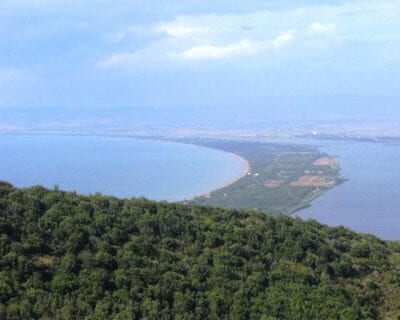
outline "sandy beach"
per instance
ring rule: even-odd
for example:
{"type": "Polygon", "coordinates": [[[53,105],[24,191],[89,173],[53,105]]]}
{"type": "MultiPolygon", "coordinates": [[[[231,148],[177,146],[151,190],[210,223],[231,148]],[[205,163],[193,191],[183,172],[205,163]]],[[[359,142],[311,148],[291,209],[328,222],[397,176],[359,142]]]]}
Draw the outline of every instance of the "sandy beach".
{"type": "MultiPolygon", "coordinates": [[[[251,168],[250,164],[249,164],[248,160],[236,154],[218,149],[214,148],[209,148],[210,149],[225,153],[230,155],[242,163],[243,167],[243,169],[241,173],[230,180],[221,185],[216,187],[209,191],[184,199],[183,202],[193,200],[194,198],[207,196],[208,195],[216,191],[227,187],[235,183],[244,177],[250,172],[251,168]]],[[[208,148],[208,147],[201,146],[195,145],[198,147],[208,148]]]]}

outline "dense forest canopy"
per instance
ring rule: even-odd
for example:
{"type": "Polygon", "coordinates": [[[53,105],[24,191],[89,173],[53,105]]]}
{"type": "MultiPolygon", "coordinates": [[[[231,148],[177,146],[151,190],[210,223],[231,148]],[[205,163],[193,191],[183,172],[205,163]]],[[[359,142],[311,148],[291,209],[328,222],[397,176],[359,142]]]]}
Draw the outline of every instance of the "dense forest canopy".
{"type": "Polygon", "coordinates": [[[400,244],[384,242],[370,235],[361,235],[342,228],[331,228],[317,223],[283,216],[275,217],[253,212],[154,202],[143,199],[120,199],[98,195],[86,196],[38,187],[19,189],[7,183],[0,183],[0,319],[236,319],[400,319],[400,244]]]}

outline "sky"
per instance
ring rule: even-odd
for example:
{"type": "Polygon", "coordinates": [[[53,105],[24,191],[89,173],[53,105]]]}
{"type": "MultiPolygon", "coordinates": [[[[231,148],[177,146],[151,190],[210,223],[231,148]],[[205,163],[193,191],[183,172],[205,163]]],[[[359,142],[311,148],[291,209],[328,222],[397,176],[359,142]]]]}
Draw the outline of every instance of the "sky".
{"type": "Polygon", "coordinates": [[[241,0],[112,0],[0,0],[0,108],[73,108],[81,110],[95,108],[174,108],[175,112],[193,110],[234,109],[239,115],[258,110],[285,107],[307,108],[312,105],[315,109],[364,107],[370,110],[389,107],[397,111],[400,92],[400,0],[360,1],[284,0],[279,1],[241,0]]]}

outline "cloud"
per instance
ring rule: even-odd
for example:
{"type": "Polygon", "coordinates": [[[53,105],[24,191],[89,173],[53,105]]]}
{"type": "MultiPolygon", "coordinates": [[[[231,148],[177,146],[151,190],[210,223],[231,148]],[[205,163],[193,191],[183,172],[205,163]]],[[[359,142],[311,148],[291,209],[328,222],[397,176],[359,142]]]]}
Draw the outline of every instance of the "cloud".
{"type": "Polygon", "coordinates": [[[204,28],[198,27],[192,27],[173,23],[171,24],[162,24],[158,26],[155,28],[156,32],[160,32],[165,34],[171,37],[178,38],[184,38],[199,34],[204,33],[204,28]]]}
{"type": "Polygon", "coordinates": [[[226,46],[211,46],[213,45],[197,46],[193,47],[175,56],[175,57],[185,59],[191,60],[198,59],[219,59],[232,57],[242,55],[250,55],[255,54],[261,51],[263,47],[262,44],[246,39],[245,39],[235,43],[233,43],[226,46]]]}
{"type": "Polygon", "coordinates": [[[295,38],[294,32],[287,32],[279,35],[271,41],[259,41],[259,42],[247,39],[240,40],[239,42],[234,43],[224,46],[216,46],[212,45],[196,46],[184,51],[181,53],[173,56],[178,58],[190,60],[211,59],[218,59],[229,58],[237,56],[249,56],[257,54],[270,49],[278,49],[290,44],[295,38]]]}
{"type": "Polygon", "coordinates": [[[328,34],[334,32],[335,26],[332,24],[322,24],[318,22],[313,22],[308,28],[308,33],[317,35],[320,34],[328,34]]]}
{"type": "Polygon", "coordinates": [[[279,35],[271,42],[271,47],[273,48],[277,48],[277,49],[285,46],[289,44],[294,41],[295,37],[295,32],[293,31],[288,31],[290,32],[286,32],[279,35]]]}
{"type": "Polygon", "coordinates": [[[116,41],[120,41],[136,34],[151,33],[164,35],[164,37],[151,40],[148,44],[137,50],[113,53],[99,64],[104,67],[108,67],[125,64],[132,64],[143,56],[145,60],[153,60],[154,56],[159,60],[167,60],[172,58],[176,61],[183,60],[219,60],[243,56],[250,56],[274,50],[281,50],[293,43],[299,37],[305,37],[330,31],[331,26],[316,22],[301,28],[287,28],[287,23],[282,23],[282,28],[288,31],[278,31],[276,26],[271,26],[267,19],[274,13],[262,11],[243,15],[221,15],[180,16],[170,21],[157,23],[149,26],[129,26],[117,33],[115,37],[116,41]],[[242,26],[252,26],[245,28],[242,26]]]}
{"type": "MultiPolygon", "coordinates": [[[[265,40],[257,41],[245,38],[224,45],[212,44],[206,44],[197,45],[195,40],[193,45],[179,50],[172,51],[169,47],[179,47],[178,43],[173,41],[167,40],[163,42],[158,42],[138,51],[117,53],[111,55],[101,61],[99,65],[103,67],[110,67],[124,65],[131,65],[143,58],[147,60],[163,60],[171,58],[175,60],[216,60],[227,59],[242,56],[250,56],[273,50],[279,50],[291,44],[295,39],[298,32],[292,30],[279,34],[270,40],[265,40]]],[[[188,29],[168,29],[168,35],[178,41],[184,40],[184,44],[179,45],[184,48],[187,41],[187,38],[192,31],[189,27],[188,29]]]]}
{"type": "Polygon", "coordinates": [[[131,51],[127,45],[121,53],[116,50],[103,60],[102,66],[108,66],[158,61],[176,63],[181,61],[219,60],[254,56],[263,57],[259,62],[270,61],[269,55],[275,59],[305,59],[309,57],[313,60],[319,54],[324,54],[323,59],[334,61],[330,52],[339,51],[344,55],[352,51],[343,49],[354,47],[357,51],[361,44],[366,47],[374,45],[374,39],[392,39],[395,35],[393,25],[399,25],[395,18],[396,7],[400,11],[400,5],[392,1],[380,2],[369,0],[362,3],[353,1],[337,4],[297,5],[245,13],[225,14],[198,14],[178,16],[168,21],[161,21],[146,25],[132,26],[122,33],[124,38],[132,37],[131,42],[131,51]],[[137,30],[141,30],[142,34],[147,32],[147,44],[143,36],[136,41],[137,30]],[[376,21],[371,18],[371,13],[383,15],[376,21]],[[282,55],[275,55],[275,51],[282,51],[282,55]]]}

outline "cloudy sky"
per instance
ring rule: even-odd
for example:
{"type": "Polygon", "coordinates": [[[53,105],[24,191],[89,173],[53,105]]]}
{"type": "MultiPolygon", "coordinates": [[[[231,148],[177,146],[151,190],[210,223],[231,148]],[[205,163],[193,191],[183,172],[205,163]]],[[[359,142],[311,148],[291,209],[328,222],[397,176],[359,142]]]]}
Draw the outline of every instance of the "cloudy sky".
{"type": "Polygon", "coordinates": [[[0,107],[61,107],[65,108],[122,107],[194,107],[211,108],[217,106],[261,107],[270,99],[312,99],[316,97],[348,97],[358,104],[357,97],[371,97],[377,101],[399,100],[400,92],[400,0],[363,1],[307,0],[262,1],[234,0],[112,0],[0,0],[0,107]]]}

